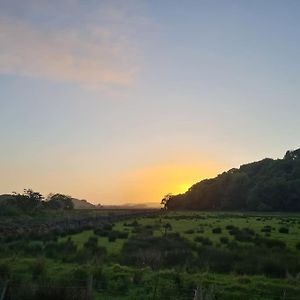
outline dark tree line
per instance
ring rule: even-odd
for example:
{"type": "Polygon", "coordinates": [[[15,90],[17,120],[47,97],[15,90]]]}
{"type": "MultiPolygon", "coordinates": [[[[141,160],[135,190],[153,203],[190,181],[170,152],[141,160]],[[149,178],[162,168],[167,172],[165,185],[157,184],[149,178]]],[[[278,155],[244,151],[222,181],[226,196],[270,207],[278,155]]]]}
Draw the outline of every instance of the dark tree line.
{"type": "Polygon", "coordinates": [[[41,193],[33,191],[32,189],[24,189],[23,194],[14,192],[11,194],[0,195],[0,208],[2,211],[14,209],[20,212],[31,213],[45,209],[64,210],[70,210],[74,208],[74,205],[71,197],[69,196],[57,193],[55,194],[49,194],[46,199],[41,193]]]}
{"type": "Polygon", "coordinates": [[[206,179],[193,185],[186,193],[168,197],[163,203],[166,209],[171,209],[231,210],[273,211],[300,211],[300,149],[293,151],[288,151],[283,159],[277,159],[275,160],[267,158],[260,161],[243,165],[238,169],[235,168],[223,173],[212,179],[206,179]]]}

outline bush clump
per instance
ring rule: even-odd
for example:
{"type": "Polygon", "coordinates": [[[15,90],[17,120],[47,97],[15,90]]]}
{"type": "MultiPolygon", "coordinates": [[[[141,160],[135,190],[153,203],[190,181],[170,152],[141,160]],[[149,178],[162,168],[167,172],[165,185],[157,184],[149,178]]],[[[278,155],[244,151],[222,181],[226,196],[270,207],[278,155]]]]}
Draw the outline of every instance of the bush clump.
{"type": "Polygon", "coordinates": [[[115,232],[110,232],[108,235],[108,241],[111,242],[115,242],[117,238],[117,234],[116,236],[115,232]]]}
{"type": "Polygon", "coordinates": [[[187,234],[191,234],[195,233],[195,230],[194,229],[191,229],[187,230],[183,233],[187,234]]]}
{"type": "Polygon", "coordinates": [[[222,236],[224,237],[220,237],[220,242],[223,244],[228,244],[229,240],[228,237],[222,236]]]}
{"type": "Polygon", "coordinates": [[[77,247],[73,241],[69,237],[68,240],[61,242],[57,242],[51,241],[45,244],[45,253],[46,257],[51,258],[59,258],[64,260],[69,258],[75,254],[76,254],[77,248],[77,247]]]}
{"type": "Polygon", "coordinates": [[[178,234],[174,233],[167,234],[169,235],[159,237],[135,235],[130,237],[124,244],[121,252],[123,263],[131,265],[144,266],[150,266],[151,268],[164,267],[173,267],[176,265],[186,264],[193,256],[190,243],[178,234]]]}
{"type": "Polygon", "coordinates": [[[260,237],[255,239],[255,243],[256,245],[265,246],[268,248],[272,248],[285,249],[286,247],[286,243],[284,241],[273,239],[266,238],[262,238],[260,237]]]}
{"type": "Polygon", "coordinates": [[[44,259],[38,259],[33,263],[32,268],[32,276],[35,280],[36,279],[44,275],[45,275],[46,271],[46,263],[44,259]]]}
{"type": "Polygon", "coordinates": [[[231,230],[238,229],[236,226],[232,225],[227,225],[226,228],[228,231],[231,230]]]}
{"type": "Polygon", "coordinates": [[[252,229],[246,228],[242,228],[244,229],[234,229],[232,233],[232,231],[228,232],[231,233],[233,236],[234,234],[235,239],[240,242],[253,242],[255,233],[252,229]]]}
{"type": "Polygon", "coordinates": [[[203,244],[201,245],[209,246],[213,244],[211,240],[209,238],[201,236],[196,236],[198,237],[195,237],[194,241],[203,244]]]}
{"type": "Polygon", "coordinates": [[[94,230],[94,234],[103,237],[108,237],[108,240],[111,242],[115,241],[117,239],[127,239],[128,237],[128,232],[124,232],[115,230],[108,230],[104,228],[98,228],[94,230]]]}
{"type": "Polygon", "coordinates": [[[11,273],[11,269],[9,265],[10,264],[5,263],[1,263],[0,266],[0,280],[2,279],[6,279],[10,277],[11,273]]]}
{"type": "Polygon", "coordinates": [[[261,230],[261,232],[268,233],[270,233],[272,231],[272,227],[268,225],[266,226],[264,226],[261,230]]]}
{"type": "Polygon", "coordinates": [[[285,227],[281,227],[278,229],[279,233],[288,234],[289,233],[289,229],[285,227]]]}
{"type": "Polygon", "coordinates": [[[212,229],[212,233],[216,234],[220,234],[222,231],[223,230],[219,227],[214,228],[212,229]]]}

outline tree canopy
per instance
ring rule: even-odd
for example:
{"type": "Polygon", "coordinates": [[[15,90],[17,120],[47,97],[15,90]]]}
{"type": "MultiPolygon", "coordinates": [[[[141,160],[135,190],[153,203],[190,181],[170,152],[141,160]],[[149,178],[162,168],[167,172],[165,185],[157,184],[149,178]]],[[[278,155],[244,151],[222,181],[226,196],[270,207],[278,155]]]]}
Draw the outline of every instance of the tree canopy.
{"type": "Polygon", "coordinates": [[[73,202],[71,197],[66,195],[55,193],[57,194],[50,194],[46,200],[42,194],[31,189],[24,189],[24,193],[16,193],[0,195],[0,215],[12,214],[33,213],[38,211],[50,209],[51,210],[70,210],[74,208],[73,202]]]}
{"type": "Polygon", "coordinates": [[[70,210],[74,208],[74,205],[71,196],[69,196],[62,194],[57,193],[55,194],[50,194],[47,198],[47,203],[49,208],[55,209],[66,210],[70,210]]]}
{"type": "Polygon", "coordinates": [[[221,174],[214,178],[203,180],[195,184],[185,193],[169,197],[164,205],[168,209],[224,210],[283,211],[300,211],[300,149],[293,151],[287,151],[283,159],[277,159],[275,160],[267,158],[260,161],[247,164],[241,166],[237,169],[235,168],[221,174]]]}

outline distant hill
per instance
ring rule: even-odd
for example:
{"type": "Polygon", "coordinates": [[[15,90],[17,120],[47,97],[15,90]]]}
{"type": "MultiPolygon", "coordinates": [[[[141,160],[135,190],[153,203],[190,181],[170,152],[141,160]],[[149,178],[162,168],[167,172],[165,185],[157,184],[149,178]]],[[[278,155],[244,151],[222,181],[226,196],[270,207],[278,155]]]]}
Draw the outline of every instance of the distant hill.
{"type": "Polygon", "coordinates": [[[15,198],[14,197],[12,194],[1,194],[0,197],[0,204],[5,204],[10,202],[7,201],[10,201],[15,198]]]}
{"type": "Polygon", "coordinates": [[[104,205],[100,208],[107,209],[152,209],[160,207],[160,204],[156,202],[149,202],[145,203],[130,203],[115,205],[104,205]]]}
{"type": "MultiPolygon", "coordinates": [[[[90,203],[86,200],[80,200],[75,198],[71,198],[72,201],[74,205],[74,209],[96,209],[101,208],[101,205],[97,205],[97,206],[90,203]]],[[[12,194],[3,194],[1,195],[0,196],[0,205],[10,205],[16,198],[16,196],[12,194]]]]}
{"type": "Polygon", "coordinates": [[[166,204],[166,208],[171,210],[180,209],[203,210],[241,210],[264,211],[300,211],[300,149],[293,151],[287,151],[283,159],[273,159],[267,158],[260,161],[247,164],[241,166],[237,169],[235,168],[221,174],[214,178],[203,180],[193,185],[186,193],[172,196],[168,200],[166,204]]]}
{"type": "Polygon", "coordinates": [[[81,200],[74,198],[71,199],[74,205],[74,209],[95,209],[100,207],[94,205],[91,203],[90,203],[86,200],[81,200]]]}
{"type": "MultiPolygon", "coordinates": [[[[95,204],[95,205],[83,199],[70,198],[74,206],[74,209],[80,210],[81,209],[144,209],[157,208],[159,207],[159,203],[155,202],[139,203],[130,203],[115,205],[107,205],[95,204]]],[[[7,208],[10,206],[15,206],[16,202],[16,195],[14,194],[4,194],[0,195],[0,209],[4,207],[7,208]]],[[[46,204],[47,202],[42,200],[41,204],[46,204]]]]}

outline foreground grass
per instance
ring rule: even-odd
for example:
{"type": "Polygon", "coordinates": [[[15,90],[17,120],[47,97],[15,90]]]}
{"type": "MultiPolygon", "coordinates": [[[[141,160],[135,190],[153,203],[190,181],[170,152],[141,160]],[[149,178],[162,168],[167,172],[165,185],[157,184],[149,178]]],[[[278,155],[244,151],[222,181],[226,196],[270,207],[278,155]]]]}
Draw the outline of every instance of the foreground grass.
{"type": "MultiPolygon", "coordinates": [[[[74,276],[78,270],[100,270],[106,277],[95,277],[94,280],[95,289],[94,294],[94,299],[118,299],[122,300],[129,299],[192,299],[195,289],[201,289],[205,288],[211,292],[217,299],[228,300],[239,300],[243,299],[256,300],[283,299],[292,299],[297,300],[300,293],[300,288],[299,281],[291,279],[273,279],[262,276],[240,276],[233,274],[218,274],[207,272],[195,274],[190,274],[186,272],[178,272],[175,270],[167,270],[153,271],[149,268],[134,268],[123,266],[117,264],[105,265],[93,265],[89,264],[78,267],[76,264],[60,263],[53,260],[43,259],[44,262],[47,267],[47,272],[42,275],[40,281],[50,280],[53,282],[74,278],[78,285],[84,286],[87,281],[85,277],[74,276]],[[174,291],[180,293],[181,297],[175,296],[174,291]]],[[[12,280],[18,280],[21,276],[23,280],[31,280],[33,267],[36,263],[36,259],[30,258],[23,258],[5,259],[1,258],[0,263],[10,263],[14,276],[12,280]]]]}
{"type": "MultiPolygon", "coordinates": [[[[263,275],[240,275],[233,271],[221,274],[212,272],[208,269],[200,271],[175,265],[170,268],[153,268],[142,266],[128,266],[120,265],[123,245],[129,240],[118,238],[114,241],[110,241],[109,238],[96,235],[93,230],[86,230],[78,233],[59,237],[58,242],[73,241],[79,250],[84,248],[84,244],[92,237],[97,237],[98,245],[106,249],[108,255],[98,258],[92,258],[86,263],[73,262],[69,263],[63,260],[47,258],[42,251],[33,257],[16,252],[12,254],[0,255],[0,269],[2,264],[7,265],[11,268],[12,281],[26,281],[35,280],[39,282],[50,281],[63,282],[68,280],[86,286],[89,274],[93,274],[94,292],[95,299],[185,299],[193,299],[195,289],[206,292],[211,299],[230,300],[238,300],[247,299],[252,300],[291,299],[298,300],[300,293],[300,280],[299,276],[287,274],[285,278],[271,278],[263,275]]],[[[300,241],[300,215],[272,214],[214,213],[193,212],[173,212],[154,216],[140,217],[114,223],[113,231],[128,232],[128,239],[135,236],[135,227],[129,224],[135,222],[141,227],[152,227],[154,237],[159,237],[171,232],[179,234],[195,245],[195,238],[201,236],[207,238],[212,242],[212,246],[218,249],[228,247],[220,242],[221,237],[246,247],[251,247],[251,243],[237,241],[228,231],[228,225],[232,225],[241,229],[248,228],[261,236],[282,241],[286,244],[286,251],[294,253],[296,258],[300,256],[300,251],[295,247],[300,241]],[[271,232],[263,232],[267,225],[271,232]],[[282,227],[286,228],[285,233],[279,231],[282,227]],[[167,233],[164,224],[169,224],[167,233]],[[219,228],[219,232],[214,233],[214,228],[219,228]]]]}

